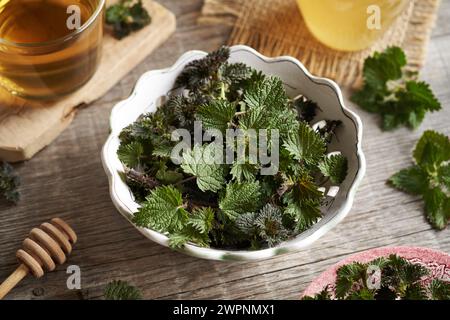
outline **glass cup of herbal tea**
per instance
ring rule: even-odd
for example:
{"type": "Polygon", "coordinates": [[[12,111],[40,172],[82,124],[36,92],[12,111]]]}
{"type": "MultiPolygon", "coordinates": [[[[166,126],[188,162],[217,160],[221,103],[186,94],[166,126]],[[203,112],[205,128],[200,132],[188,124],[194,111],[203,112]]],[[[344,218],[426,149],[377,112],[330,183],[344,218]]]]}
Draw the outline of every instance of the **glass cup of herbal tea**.
{"type": "Polygon", "coordinates": [[[29,99],[54,99],[73,92],[87,82],[94,74],[100,61],[102,44],[105,0],[0,0],[0,85],[12,94],[29,99]]]}
{"type": "Polygon", "coordinates": [[[409,3],[409,0],[297,0],[299,6],[306,24],[311,33],[322,43],[334,49],[344,51],[358,51],[369,47],[382,37],[389,28],[404,11],[409,3]]]}

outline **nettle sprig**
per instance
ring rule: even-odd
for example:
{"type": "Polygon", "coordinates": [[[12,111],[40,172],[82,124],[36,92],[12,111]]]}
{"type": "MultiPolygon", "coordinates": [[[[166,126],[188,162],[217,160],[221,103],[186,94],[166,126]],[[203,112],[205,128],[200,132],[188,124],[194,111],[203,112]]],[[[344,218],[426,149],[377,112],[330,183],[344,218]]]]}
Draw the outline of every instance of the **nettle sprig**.
{"type": "Polygon", "coordinates": [[[370,112],[378,114],[382,117],[382,124],[381,126],[383,130],[392,130],[402,126],[406,126],[415,130],[421,124],[427,112],[433,112],[441,109],[441,105],[427,83],[418,80],[418,74],[414,72],[410,72],[406,70],[407,61],[406,56],[402,49],[398,47],[391,47],[381,53],[377,52],[371,57],[367,58],[364,64],[363,74],[364,78],[364,85],[362,89],[354,94],[351,99],[361,107],[370,112]]]}
{"type": "Polygon", "coordinates": [[[310,124],[316,113],[317,105],[303,96],[293,99],[289,98],[280,78],[266,75],[243,64],[229,62],[230,51],[226,46],[202,58],[188,63],[178,77],[165,103],[153,113],[145,114],[121,132],[118,156],[126,167],[124,178],[141,206],[133,220],[136,225],[153,229],[168,235],[171,247],[180,248],[188,242],[207,247],[256,249],[274,246],[308,229],[321,218],[321,206],[325,196],[321,190],[323,183],[341,184],[347,174],[347,159],[339,152],[327,157],[328,147],[340,126],[341,122],[329,120],[315,131],[310,124]],[[170,140],[174,129],[186,129],[193,137],[196,122],[201,122],[203,133],[212,128],[224,134],[231,129],[247,133],[254,129],[257,134],[267,130],[269,145],[276,141],[280,148],[270,152],[279,152],[279,161],[272,176],[261,174],[268,165],[250,160],[250,137],[245,135],[242,143],[244,151],[238,147],[231,150],[235,160],[226,163],[207,161],[217,155],[226,155],[230,147],[208,142],[196,143],[189,150],[180,150],[180,163],[176,164],[170,157],[177,143],[170,140]],[[280,140],[272,140],[277,135],[280,140]],[[277,134],[271,132],[276,129],[277,134]]]}
{"type": "Polygon", "coordinates": [[[450,219],[450,142],[449,137],[434,131],[429,130],[424,132],[421,138],[418,142],[413,152],[414,165],[408,168],[402,170],[392,176],[389,181],[393,186],[401,190],[414,195],[420,195],[425,203],[425,212],[428,220],[435,229],[444,229],[447,225],[450,219]]]}
{"type": "Polygon", "coordinates": [[[413,263],[403,258],[396,255],[391,255],[388,257],[381,257],[367,263],[356,262],[341,266],[337,271],[336,280],[334,284],[330,284],[320,292],[314,296],[308,296],[302,298],[305,300],[418,300],[450,300],[450,282],[438,279],[433,279],[426,284],[423,280],[429,275],[429,270],[420,264],[413,263]]]}
{"type": "Polygon", "coordinates": [[[128,282],[120,280],[114,280],[107,284],[104,290],[104,300],[142,300],[142,295],[139,289],[129,284],[128,282]]]}
{"type": "Polygon", "coordinates": [[[12,166],[6,162],[2,162],[0,165],[0,193],[6,200],[11,202],[16,203],[20,200],[20,194],[18,188],[20,185],[20,178],[15,172],[12,166]]]}
{"type": "Polygon", "coordinates": [[[119,2],[108,7],[106,11],[106,23],[113,27],[114,36],[119,40],[142,28],[151,23],[151,17],[143,5],[142,0],[120,0],[119,2]]]}

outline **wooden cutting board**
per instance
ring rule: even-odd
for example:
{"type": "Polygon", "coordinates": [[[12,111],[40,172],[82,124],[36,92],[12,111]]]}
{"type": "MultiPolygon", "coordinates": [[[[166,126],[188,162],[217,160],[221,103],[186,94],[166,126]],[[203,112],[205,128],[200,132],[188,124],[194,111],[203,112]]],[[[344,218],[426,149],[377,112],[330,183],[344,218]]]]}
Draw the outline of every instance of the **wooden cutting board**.
{"type": "Polygon", "coordinates": [[[155,2],[147,0],[144,3],[152,18],[152,23],[143,29],[119,41],[105,31],[102,61],[95,75],[85,86],[73,94],[57,102],[47,103],[30,102],[11,95],[3,89],[0,89],[0,160],[11,162],[27,160],[53,141],[72,121],[78,109],[91,103],[102,96],[122,78],[168,38],[176,30],[176,20],[174,14],[169,11],[161,5],[155,2]]]}

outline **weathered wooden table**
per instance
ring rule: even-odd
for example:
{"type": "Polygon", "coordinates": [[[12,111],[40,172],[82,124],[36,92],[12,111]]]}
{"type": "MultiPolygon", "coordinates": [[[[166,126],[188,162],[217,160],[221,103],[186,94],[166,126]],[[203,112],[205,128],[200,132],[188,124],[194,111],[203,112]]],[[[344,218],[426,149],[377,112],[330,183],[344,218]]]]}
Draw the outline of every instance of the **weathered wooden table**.
{"type": "Polygon", "coordinates": [[[134,229],[113,207],[108,192],[108,183],[100,161],[100,151],[108,133],[108,118],[112,106],[128,95],[138,77],[146,70],[170,66],[184,51],[192,49],[213,50],[226,41],[230,28],[218,26],[197,26],[196,21],[202,5],[202,0],[164,0],[164,4],[178,15],[178,30],[175,35],[103,98],[88,108],[80,111],[75,121],[54,143],[41,152],[32,160],[17,166],[23,185],[21,189],[23,198],[18,206],[6,207],[4,203],[0,203],[0,280],[16,268],[15,253],[31,228],[55,216],[60,216],[72,224],[80,237],[69,263],[81,267],[81,290],[68,290],[66,286],[67,275],[64,266],[40,280],[29,277],[11,292],[9,299],[101,299],[104,285],[114,279],[127,280],[140,288],[147,299],[185,298],[190,299],[208,298],[215,299],[297,299],[312,279],[332,264],[353,253],[376,247],[401,245],[424,246],[450,252],[450,229],[439,232],[432,230],[424,218],[422,203],[419,199],[394,190],[385,184],[386,179],[396,171],[410,164],[412,148],[424,129],[434,129],[450,135],[450,1],[443,1],[440,10],[439,19],[430,44],[427,62],[422,74],[423,78],[428,81],[443,104],[444,110],[428,116],[418,132],[401,129],[389,134],[380,131],[375,117],[349,104],[362,118],[364,125],[364,149],[367,159],[367,174],[357,194],[353,208],[345,220],[309,248],[297,253],[280,256],[266,261],[247,263],[231,263],[204,261],[177,253],[149,241],[134,229]]]}

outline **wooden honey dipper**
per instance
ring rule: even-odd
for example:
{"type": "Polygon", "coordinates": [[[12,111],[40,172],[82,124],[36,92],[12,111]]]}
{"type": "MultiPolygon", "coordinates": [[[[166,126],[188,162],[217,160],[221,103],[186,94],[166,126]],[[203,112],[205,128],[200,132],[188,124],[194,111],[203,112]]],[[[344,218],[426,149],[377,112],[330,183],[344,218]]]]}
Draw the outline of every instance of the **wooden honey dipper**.
{"type": "Polygon", "coordinates": [[[56,268],[56,264],[63,264],[66,260],[66,255],[70,254],[72,250],[72,244],[76,243],[77,239],[77,235],[69,225],[60,218],[53,218],[50,223],[44,223],[38,228],[32,229],[28,237],[23,242],[23,248],[17,251],[16,256],[21,263],[17,269],[0,285],[0,300],[26,276],[31,273],[37,278],[43,277],[44,271],[52,271],[56,268]]]}

